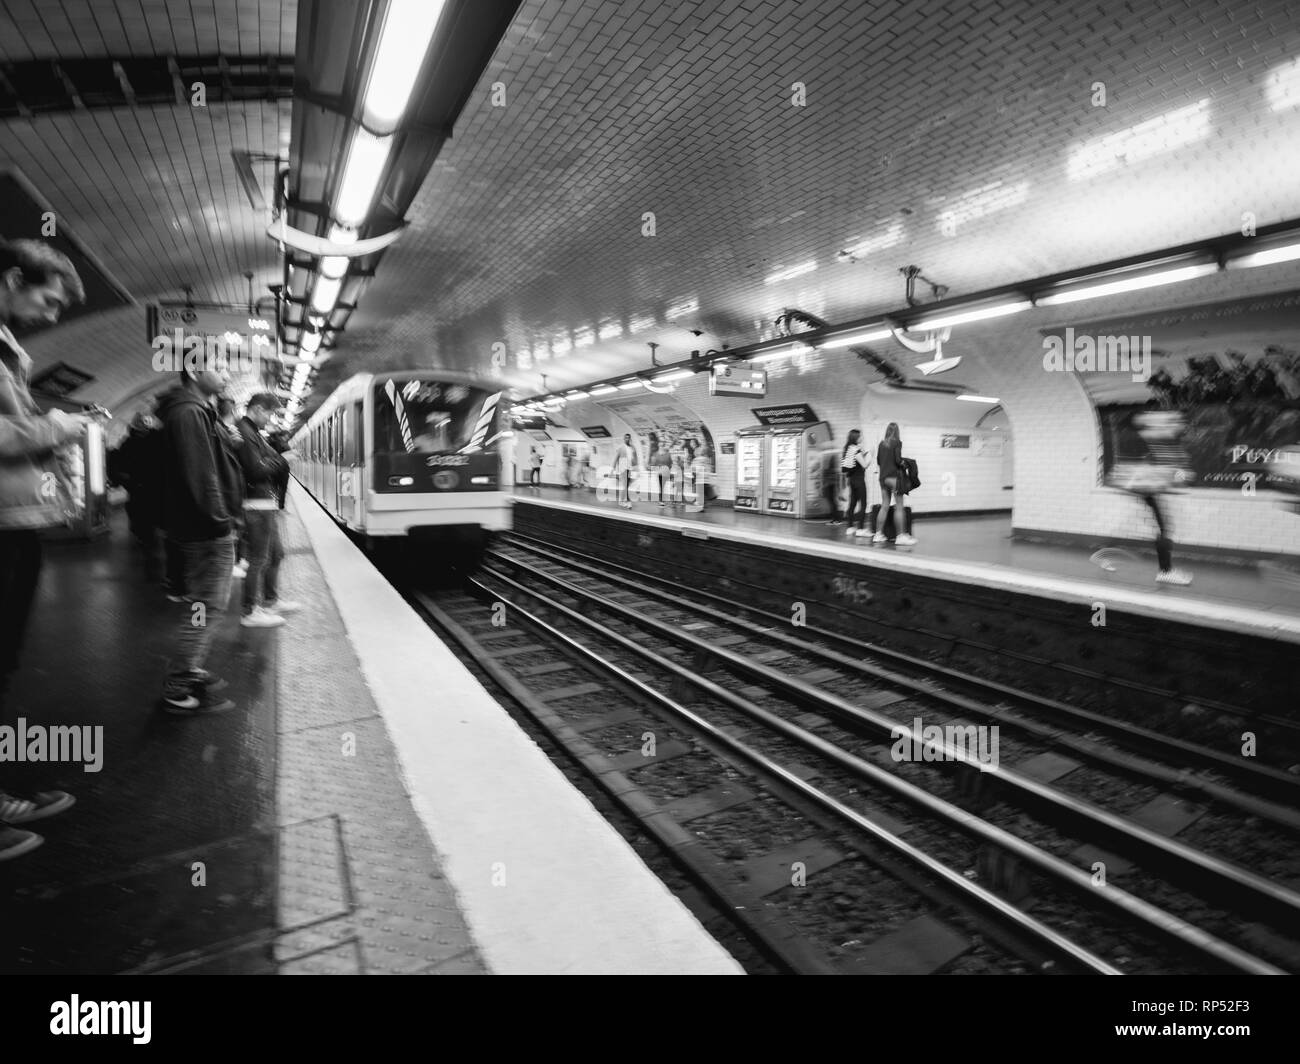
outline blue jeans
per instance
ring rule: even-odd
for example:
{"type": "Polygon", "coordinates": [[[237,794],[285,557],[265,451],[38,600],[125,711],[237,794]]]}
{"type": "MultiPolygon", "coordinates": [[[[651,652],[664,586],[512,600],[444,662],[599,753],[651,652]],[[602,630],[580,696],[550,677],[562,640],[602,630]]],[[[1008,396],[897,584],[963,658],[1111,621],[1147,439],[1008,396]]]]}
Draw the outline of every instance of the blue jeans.
{"type": "Polygon", "coordinates": [[[188,693],[205,674],[205,664],[214,633],[225,614],[230,596],[237,533],[219,539],[175,544],[183,560],[185,587],[190,599],[176,635],[174,651],[166,681],[166,694],[188,693]]]}
{"type": "Polygon", "coordinates": [[[244,512],[247,543],[248,568],[244,582],[242,601],[243,612],[247,614],[260,605],[272,605],[278,599],[278,572],[283,556],[281,528],[281,514],[279,510],[246,510],[244,512]]]}

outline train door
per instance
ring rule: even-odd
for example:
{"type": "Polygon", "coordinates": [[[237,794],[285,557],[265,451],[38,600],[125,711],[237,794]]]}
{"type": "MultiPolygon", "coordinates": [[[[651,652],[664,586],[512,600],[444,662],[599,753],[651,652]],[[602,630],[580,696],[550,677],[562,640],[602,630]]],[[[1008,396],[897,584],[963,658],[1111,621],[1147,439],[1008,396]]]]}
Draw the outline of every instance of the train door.
{"type": "Polygon", "coordinates": [[[334,419],[332,415],[324,419],[322,424],[323,434],[323,444],[322,493],[321,500],[327,511],[332,514],[337,514],[337,480],[336,471],[337,459],[335,447],[334,419]]]}
{"type": "Polygon", "coordinates": [[[359,465],[358,456],[359,446],[353,406],[339,408],[333,416],[336,428],[336,444],[338,451],[337,479],[338,517],[351,526],[357,525],[357,499],[359,492],[359,465]]]}

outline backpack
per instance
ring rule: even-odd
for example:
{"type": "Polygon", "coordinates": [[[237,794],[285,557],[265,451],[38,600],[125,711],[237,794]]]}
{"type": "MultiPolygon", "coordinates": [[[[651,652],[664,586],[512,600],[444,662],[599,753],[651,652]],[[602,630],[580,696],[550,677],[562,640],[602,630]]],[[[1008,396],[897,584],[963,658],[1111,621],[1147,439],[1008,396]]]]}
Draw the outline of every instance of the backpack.
{"type": "Polygon", "coordinates": [[[921,485],[919,477],[917,464],[914,459],[903,457],[901,461],[901,470],[908,484],[899,487],[902,494],[907,494],[913,491],[921,485]]]}

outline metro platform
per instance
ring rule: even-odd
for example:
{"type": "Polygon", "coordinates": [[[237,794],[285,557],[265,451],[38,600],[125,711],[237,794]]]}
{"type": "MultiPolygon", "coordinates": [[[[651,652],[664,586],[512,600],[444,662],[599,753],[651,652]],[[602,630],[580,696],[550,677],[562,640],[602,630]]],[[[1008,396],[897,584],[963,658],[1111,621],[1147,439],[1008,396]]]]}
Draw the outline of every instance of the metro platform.
{"type": "Polygon", "coordinates": [[[203,719],[178,719],[159,711],[158,697],[173,628],[183,616],[144,575],[143,561],[117,512],[109,536],[91,542],[48,544],[31,630],[0,724],[102,726],[102,766],[91,773],[83,763],[0,763],[0,786],[17,794],[62,788],[78,799],[71,810],[27,826],[45,838],[42,847],[0,866],[0,972],[47,974],[739,974],[739,966],[512,720],[298,485],[290,485],[281,594],[304,605],[279,629],[244,629],[238,625],[238,580],[207,664],[226,679],[236,710],[203,719]]]}
{"type": "Polygon", "coordinates": [[[666,528],[703,526],[710,538],[785,549],[1006,591],[1089,605],[1101,598],[1134,614],[1300,644],[1300,580],[1278,580],[1255,564],[1191,557],[1174,542],[1175,564],[1194,572],[1193,584],[1183,587],[1156,584],[1155,550],[1126,546],[1112,573],[1089,560],[1104,544],[1066,546],[1013,538],[1011,513],[960,516],[915,514],[913,532],[919,542],[911,549],[872,543],[869,538],[846,537],[844,525],[830,526],[825,518],[803,519],[735,511],[730,501],[711,500],[701,512],[637,499],[626,511],[591,488],[516,485],[516,500],[556,508],[598,513],[609,520],[651,524],[666,528]]]}

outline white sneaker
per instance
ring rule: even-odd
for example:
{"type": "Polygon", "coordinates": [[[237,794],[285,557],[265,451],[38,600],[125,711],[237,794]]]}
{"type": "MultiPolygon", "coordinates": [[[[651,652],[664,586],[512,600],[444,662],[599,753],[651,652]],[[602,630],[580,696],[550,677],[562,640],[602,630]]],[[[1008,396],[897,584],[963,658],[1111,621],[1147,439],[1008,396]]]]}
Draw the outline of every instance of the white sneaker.
{"type": "Polygon", "coordinates": [[[845,531],[845,536],[852,536],[860,534],[860,530],[855,529],[850,525],[845,531]]]}
{"type": "Polygon", "coordinates": [[[896,536],[895,543],[896,546],[914,546],[917,542],[916,538],[908,534],[903,533],[896,536]]]}
{"type": "Polygon", "coordinates": [[[1172,569],[1172,570],[1159,572],[1156,578],[1157,582],[1183,586],[1189,585],[1193,579],[1192,575],[1184,570],[1172,569]]]}
{"type": "Polygon", "coordinates": [[[241,618],[240,624],[244,627],[254,627],[265,628],[281,626],[285,623],[285,619],[277,614],[271,613],[261,607],[258,607],[241,618]]]}
{"type": "Polygon", "coordinates": [[[276,600],[275,602],[265,605],[264,609],[268,612],[276,614],[292,613],[302,609],[302,604],[296,601],[290,600],[276,600]]]}
{"type": "Polygon", "coordinates": [[[886,541],[886,537],[884,536],[883,532],[876,532],[872,538],[872,543],[882,543],[886,541]]]}
{"type": "Polygon", "coordinates": [[[858,529],[855,533],[857,537],[862,538],[868,538],[872,536],[872,534],[869,530],[863,529],[858,529]]]}

